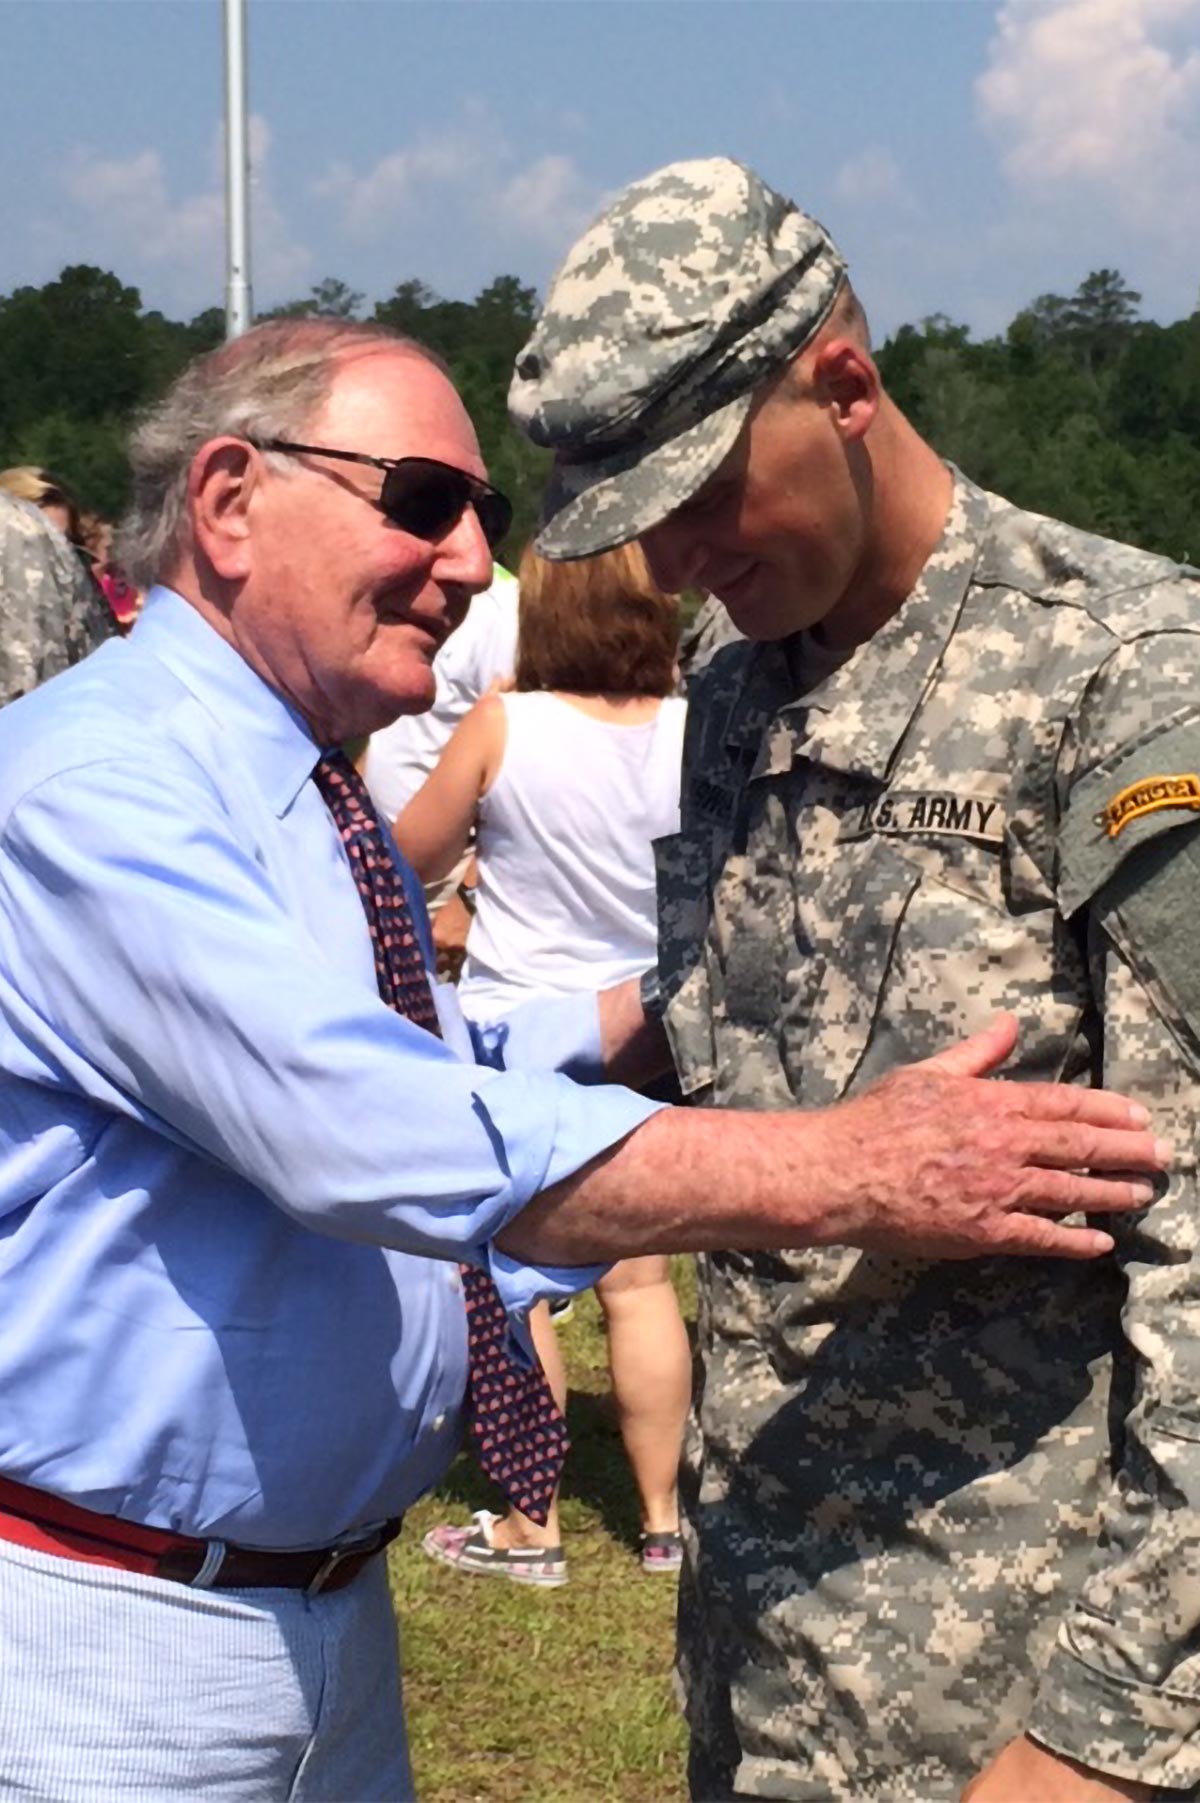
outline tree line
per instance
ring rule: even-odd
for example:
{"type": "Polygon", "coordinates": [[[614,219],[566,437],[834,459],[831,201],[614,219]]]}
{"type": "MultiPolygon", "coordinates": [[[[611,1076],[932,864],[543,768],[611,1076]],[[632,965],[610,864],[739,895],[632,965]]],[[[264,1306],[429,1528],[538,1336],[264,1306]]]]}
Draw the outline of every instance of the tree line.
{"type": "MultiPolygon", "coordinates": [[[[975,341],[968,328],[939,313],[896,331],[875,352],[886,387],[921,432],[977,481],[1020,504],[1106,535],[1200,562],[1200,311],[1164,326],[1140,317],[1140,297],[1113,268],[1091,272],[1072,296],[1042,295],[1019,313],[1003,334],[975,341]]],[[[129,489],[125,442],[132,416],[162,391],[189,359],[223,340],[224,312],[213,307],[184,323],[143,308],[139,291],[100,268],[76,264],[42,287],[21,287],[0,299],[0,467],[29,462],[52,469],[89,506],[111,518],[120,512],[129,489]]],[[[534,527],[548,458],[513,430],[504,405],[512,364],[537,318],[538,294],[513,276],[504,274],[469,302],[443,299],[418,280],[405,281],[368,311],[363,297],[333,277],[270,316],[319,315],[376,320],[418,338],[444,357],[474,421],[493,480],[516,504],[507,556],[513,559],[534,527]]]]}

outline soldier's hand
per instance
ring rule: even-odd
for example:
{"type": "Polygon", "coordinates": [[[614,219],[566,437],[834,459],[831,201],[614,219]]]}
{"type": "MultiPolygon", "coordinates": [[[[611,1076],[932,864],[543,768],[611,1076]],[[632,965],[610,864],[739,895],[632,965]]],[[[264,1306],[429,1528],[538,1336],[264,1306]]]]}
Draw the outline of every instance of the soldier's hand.
{"type": "Polygon", "coordinates": [[[963,1258],[1002,1253],[1091,1259],[1113,1249],[1111,1235],[1084,1225],[1068,1225],[1053,1217],[1079,1212],[1111,1212],[1143,1208],[1156,1193],[1148,1175],[1161,1172],[1169,1162],[1170,1148],[1146,1130],[1148,1111],[1116,1094],[1070,1086],[981,1080],[1002,1063],[1015,1046],[1017,1027],[1012,1016],[1000,1016],[990,1028],[945,1053],[892,1074],[859,1097],[838,1105],[825,1116],[830,1209],[820,1238],[913,1256],[963,1258]]]}

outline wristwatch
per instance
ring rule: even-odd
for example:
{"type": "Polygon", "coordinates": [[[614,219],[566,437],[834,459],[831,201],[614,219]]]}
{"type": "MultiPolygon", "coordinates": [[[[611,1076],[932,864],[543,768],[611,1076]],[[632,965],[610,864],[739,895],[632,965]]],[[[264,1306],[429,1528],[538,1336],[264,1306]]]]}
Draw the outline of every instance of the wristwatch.
{"type": "Polygon", "coordinates": [[[666,1012],[667,998],[661,986],[658,967],[654,965],[645,971],[640,978],[639,991],[642,1010],[648,1020],[661,1020],[666,1012]]]}

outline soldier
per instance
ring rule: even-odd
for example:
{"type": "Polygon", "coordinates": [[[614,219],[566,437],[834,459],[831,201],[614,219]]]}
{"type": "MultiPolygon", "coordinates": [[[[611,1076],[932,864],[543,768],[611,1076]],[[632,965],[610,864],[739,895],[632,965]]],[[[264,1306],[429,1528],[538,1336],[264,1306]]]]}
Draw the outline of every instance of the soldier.
{"type": "Polygon", "coordinates": [[[35,509],[0,492],[0,705],[8,703],[85,656],[113,632],[102,597],[67,541],[35,509]]]}
{"type": "Polygon", "coordinates": [[[678,163],[628,187],[568,255],[515,372],[509,404],[532,439],[556,450],[539,550],[571,559],[638,537],[661,587],[712,590],[750,641],[721,650],[693,687],[680,836],[660,843],[660,965],[645,1002],[661,1009],[684,1091],[698,1104],[734,1109],[831,1104],[1009,1008],[1025,1025],[1017,1076],[1128,1088],[1185,1154],[1147,1213],[1117,1229],[1117,1256],[1095,1267],[983,1258],[949,1267],[858,1249],[711,1254],[701,1259],[701,1385],[685,1463],[688,1524],[679,1652],[693,1740],[692,1794],[892,1802],[1036,1803],[1198,1793],[1200,1758],[1200,1275],[1194,1157],[1200,1097],[1200,956],[1190,930],[1200,852],[1200,585],[1195,571],[1018,510],[943,463],[882,392],[861,307],[825,229],[736,162],[678,163]]]}
{"type": "Polygon", "coordinates": [[[704,598],[697,610],[682,630],[679,649],[680,689],[686,695],[699,674],[719,650],[743,637],[732,622],[727,611],[716,596],[709,595],[704,598]]]}

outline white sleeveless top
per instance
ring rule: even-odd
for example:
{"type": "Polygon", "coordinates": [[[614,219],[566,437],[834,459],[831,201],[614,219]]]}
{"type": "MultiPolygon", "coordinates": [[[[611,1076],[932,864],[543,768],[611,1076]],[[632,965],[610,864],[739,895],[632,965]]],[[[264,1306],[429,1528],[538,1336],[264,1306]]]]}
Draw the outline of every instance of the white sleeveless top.
{"type": "Polygon", "coordinates": [[[480,804],[477,818],[478,906],[469,934],[459,998],[470,1017],[498,1017],[534,994],[560,994],[605,988],[646,969],[656,958],[654,838],[678,831],[685,700],[666,697],[653,720],[634,725],[599,720],[547,692],[504,693],[507,739],[499,772],[480,804]]]}

